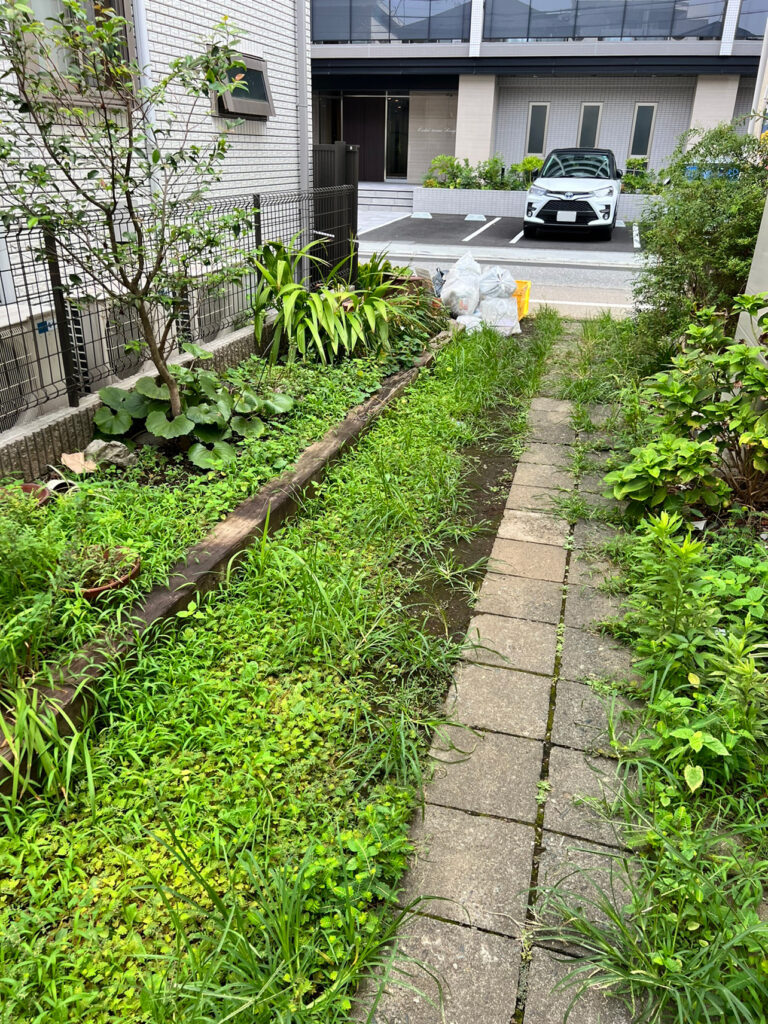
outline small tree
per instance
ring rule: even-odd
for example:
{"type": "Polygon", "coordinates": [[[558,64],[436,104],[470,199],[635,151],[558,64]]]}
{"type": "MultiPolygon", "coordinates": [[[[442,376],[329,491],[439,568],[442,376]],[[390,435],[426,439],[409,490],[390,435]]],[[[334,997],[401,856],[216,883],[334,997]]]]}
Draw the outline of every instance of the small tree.
{"type": "Polygon", "coordinates": [[[647,328],[656,335],[672,339],[681,337],[695,309],[712,306],[730,311],[735,296],[744,293],[768,189],[768,150],[762,141],[739,133],[733,126],[724,124],[707,131],[692,130],[682,135],[668,168],[658,177],[672,179],[645,215],[641,225],[645,264],[634,293],[647,328]]]}
{"type": "Polygon", "coordinates": [[[70,272],[60,286],[72,303],[105,297],[135,310],[141,335],[134,343],[148,354],[169,392],[172,416],[181,413],[179,384],[167,365],[186,298],[191,288],[214,287],[243,278],[243,259],[217,260],[215,254],[227,238],[237,237],[253,210],[236,210],[211,222],[202,200],[220,176],[232,121],[216,132],[211,126],[211,97],[241,87],[235,32],[223,20],[195,54],[172,60],[165,74],[151,82],[128,53],[126,21],[107,4],[63,0],[63,16],[41,23],[23,1],[0,4],[0,182],[3,187],[1,216],[7,226],[20,219],[53,234],[70,272]]]}

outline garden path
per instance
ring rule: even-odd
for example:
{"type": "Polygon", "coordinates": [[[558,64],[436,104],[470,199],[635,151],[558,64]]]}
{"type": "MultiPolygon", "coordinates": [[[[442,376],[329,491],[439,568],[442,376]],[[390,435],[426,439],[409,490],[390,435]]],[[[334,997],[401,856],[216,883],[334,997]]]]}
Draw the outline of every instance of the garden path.
{"type": "MultiPolygon", "coordinates": [[[[599,796],[616,784],[613,761],[607,758],[608,731],[604,704],[583,680],[626,678],[631,671],[629,651],[589,626],[618,612],[618,599],[596,588],[612,567],[593,550],[612,536],[609,526],[584,520],[573,526],[551,514],[553,502],[576,493],[593,505],[605,504],[601,473],[571,476],[568,459],[579,437],[571,425],[571,403],[540,397],[531,403],[529,444],[517,468],[468,637],[477,644],[458,667],[448,705],[450,718],[467,728],[451,727],[432,752],[440,762],[427,789],[424,815],[418,815],[411,832],[417,850],[404,884],[403,903],[420,896],[441,897],[424,903],[405,929],[401,944],[406,953],[430,965],[443,981],[444,1012],[412,990],[392,984],[382,997],[372,1020],[383,1024],[562,1024],[573,993],[551,989],[568,967],[537,942],[533,925],[539,888],[566,877],[571,890],[589,886],[578,870],[609,883],[606,854],[620,845],[610,826],[574,796],[599,796]]],[[[630,1024],[623,1007],[594,990],[574,1004],[568,1024],[630,1024]]],[[[417,970],[411,983],[437,1001],[438,987],[417,970]]]]}

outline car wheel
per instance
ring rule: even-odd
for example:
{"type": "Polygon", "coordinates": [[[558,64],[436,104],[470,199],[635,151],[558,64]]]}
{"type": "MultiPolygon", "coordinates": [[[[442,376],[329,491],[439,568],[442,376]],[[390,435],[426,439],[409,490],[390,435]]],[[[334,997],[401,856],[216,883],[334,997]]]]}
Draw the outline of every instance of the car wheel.
{"type": "Polygon", "coordinates": [[[523,228],[523,234],[526,239],[535,239],[537,236],[537,228],[535,225],[524,223],[523,228]]]}

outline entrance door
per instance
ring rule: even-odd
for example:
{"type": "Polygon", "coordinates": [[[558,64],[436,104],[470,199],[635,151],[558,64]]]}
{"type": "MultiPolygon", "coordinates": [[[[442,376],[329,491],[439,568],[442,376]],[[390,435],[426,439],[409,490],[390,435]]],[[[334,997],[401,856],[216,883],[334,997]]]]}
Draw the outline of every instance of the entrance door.
{"type": "Polygon", "coordinates": [[[343,99],[343,139],[349,144],[359,146],[359,181],[383,181],[385,168],[385,133],[386,101],[384,97],[358,97],[345,95],[343,99]]]}
{"type": "Polygon", "coordinates": [[[388,97],[387,104],[386,167],[386,175],[388,179],[405,179],[407,174],[408,137],[409,121],[409,97],[388,97]]]}

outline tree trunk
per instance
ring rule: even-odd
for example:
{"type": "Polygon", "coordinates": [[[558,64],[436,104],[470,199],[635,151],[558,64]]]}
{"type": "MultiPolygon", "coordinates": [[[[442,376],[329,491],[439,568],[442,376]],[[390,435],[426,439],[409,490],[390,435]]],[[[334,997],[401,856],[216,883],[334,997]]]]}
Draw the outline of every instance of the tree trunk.
{"type": "Polygon", "coordinates": [[[143,301],[138,308],[145,343],[149,349],[150,357],[162,381],[167,385],[170,396],[171,413],[174,418],[182,413],[181,398],[178,383],[170,372],[157,340],[156,332],[146,305],[143,301]]]}

